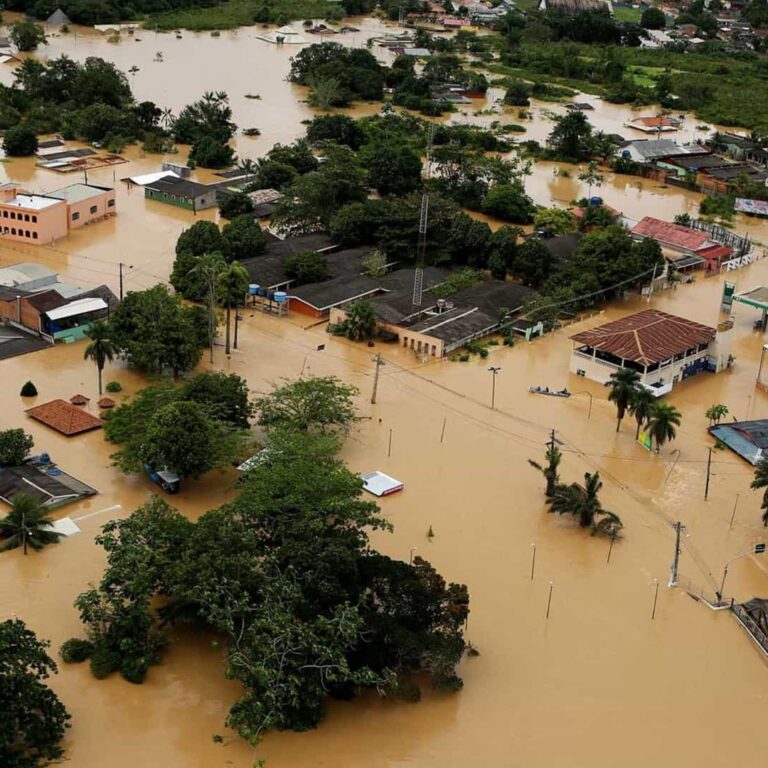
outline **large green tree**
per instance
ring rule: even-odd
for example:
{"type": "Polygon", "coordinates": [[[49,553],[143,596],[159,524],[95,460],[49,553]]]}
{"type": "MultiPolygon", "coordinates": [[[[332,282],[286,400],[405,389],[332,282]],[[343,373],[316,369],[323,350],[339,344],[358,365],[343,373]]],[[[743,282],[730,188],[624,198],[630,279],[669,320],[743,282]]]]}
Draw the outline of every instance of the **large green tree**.
{"type": "Polygon", "coordinates": [[[13,467],[22,464],[28,456],[34,444],[34,439],[21,428],[14,428],[0,431],[0,467],[13,467]]]}
{"type": "Polygon", "coordinates": [[[39,768],[61,758],[64,753],[61,745],[70,717],[61,701],[45,682],[58,667],[46,651],[49,643],[40,640],[20,619],[8,619],[0,623],[0,712],[2,723],[0,730],[0,764],[5,768],[39,768]]]}
{"type": "Polygon", "coordinates": [[[191,369],[199,362],[203,348],[209,343],[209,326],[205,311],[201,308],[184,306],[178,296],[172,296],[163,284],[144,291],[129,292],[113,314],[110,321],[112,341],[122,356],[132,365],[149,373],[158,374],[169,372],[175,376],[191,369]]]}
{"type": "Polygon", "coordinates": [[[682,416],[675,406],[671,404],[663,402],[656,403],[648,422],[647,431],[651,438],[656,444],[656,449],[657,453],[666,443],[675,439],[677,432],[677,428],[681,425],[682,416]]]}
{"type": "Polygon", "coordinates": [[[272,392],[257,399],[255,403],[259,424],[270,430],[285,429],[301,432],[347,432],[356,420],[353,398],[359,393],[356,387],[345,384],[335,377],[314,377],[290,381],[276,388],[272,392]]]}

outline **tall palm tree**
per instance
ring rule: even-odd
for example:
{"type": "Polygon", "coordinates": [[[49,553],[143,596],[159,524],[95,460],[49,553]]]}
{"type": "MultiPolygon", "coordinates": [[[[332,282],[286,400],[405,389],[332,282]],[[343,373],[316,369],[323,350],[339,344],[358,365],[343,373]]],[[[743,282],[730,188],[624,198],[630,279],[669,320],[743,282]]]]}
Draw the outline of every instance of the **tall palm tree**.
{"type": "Polygon", "coordinates": [[[652,415],[656,400],[654,396],[649,390],[644,387],[638,387],[632,396],[628,406],[629,411],[634,417],[637,423],[636,436],[638,440],[641,427],[652,415]]]}
{"type": "Polygon", "coordinates": [[[754,489],[765,488],[761,505],[763,513],[762,518],[764,526],[768,526],[768,459],[762,458],[756,466],[755,471],[755,475],[750,487],[754,489]]]}
{"type": "Polygon", "coordinates": [[[230,355],[230,349],[231,308],[239,306],[248,289],[249,275],[246,269],[236,261],[226,265],[218,276],[218,291],[220,301],[225,305],[226,314],[225,354],[230,355]]]}
{"type": "Polygon", "coordinates": [[[57,543],[62,534],[56,533],[49,528],[51,521],[48,516],[46,508],[30,495],[24,494],[18,494],[13,499],[12,507],[8,515],[4,519],[0,519],[0,535],[4,540],[0,542],[0,550],[7,550],[23,546],[25,556],[27,553],[27,545],[38,551],[48,544],[57,543]]]}
{"type": "Polygon", "coordinates": [[[610,375],[608,385],[610,389],[608,399],[616,405],[617,411],[617,425],[616,432],[619,432],[620,428],[621,422],[638,387],[640,382],[640,377],[638,372],[632,369],[626,368],[622,368],[610,375]]]}
{"type": "Polygon", "coordinates": [[[258,171],[258,166],[256,161],[250,158],[238,158],[237,168],[244,173],[249,175],[254,174],[258,171]]]}
{"type": "Polygon", "coordinates": [[[593,534],[601,534],[616,535],[623,526],[619,517],[613,513],[603,508],[598,496],[602,486],[598,471],[593,474],[585,473],[583,486],[577,483],[557,485],[553,495],[548,501],[550,512],[560,514],[568,514],[578,518],[580,527],[591,528],[593,534]]]}
{"type": "Polygon", "coordinates": [[[549,443],[545,455],[546,463],[545,467],[531,459],[528,460],[530,465],[542,473],[546,481],[545,496],[549,499],[553,497],[559,480],[559,466],[562,460],[562,454],[558,446],[553,443],[549,443]]]}
{"type": "Polygon", "coordinates": [[[655,405],[651,416],[648,423],[648,432],[653,440],[655,440],[657,453],[664,444],[676,438],[677,430],[676,428],[680,426],[682,417],[679,411],[673,405],[662,402],[655,405]]]}
{"type": "Polygon", "coordinates": [[[84,354],[84,359],[90,359],[94,361],[97,366],[98,372],[98,384],[99,394],[102,395],[102,373],[105,366],[106,362],[112,362],[118,351],[117,347],[111,339],[111,329],[109,325],[106,321],[100,320],[93,323],[88,330],[87,335],[91,342],[86,348],[84,354]]]}

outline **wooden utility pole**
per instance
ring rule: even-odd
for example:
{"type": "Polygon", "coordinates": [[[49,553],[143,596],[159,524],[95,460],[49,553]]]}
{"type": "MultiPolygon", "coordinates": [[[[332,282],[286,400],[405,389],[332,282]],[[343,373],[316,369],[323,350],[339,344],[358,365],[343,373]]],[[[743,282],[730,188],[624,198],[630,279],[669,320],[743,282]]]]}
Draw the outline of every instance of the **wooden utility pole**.
{"type": "Polygon", "coordinates": [[[712,458],[712,446],[708,450],[707,471],[706,475],[705,494],[705,500],[708,500],[708,495],[710,483],[711,462],[712,458]]]}
{"type": "Polygon", "coordinates": [[[677,585],[678,581],[678,571],[680,551],[680,543],[681,533],[684,528],[683,524],[678,521],[674,525],[676,535],[675,538],[675,549],[673,561],[671,568],[670,580],[668,586],[673,587],[677,585]]]}
{"type": "Polygon", "coordinates": [[[374,359],[375,365],[374,381],[371,399],[371,404],[375,404],[376,402],[378,384],[379,378],[379,374],[381,366],[384,365],[384,361],[382,360],[381,353],[378,353],[374,359]]]}

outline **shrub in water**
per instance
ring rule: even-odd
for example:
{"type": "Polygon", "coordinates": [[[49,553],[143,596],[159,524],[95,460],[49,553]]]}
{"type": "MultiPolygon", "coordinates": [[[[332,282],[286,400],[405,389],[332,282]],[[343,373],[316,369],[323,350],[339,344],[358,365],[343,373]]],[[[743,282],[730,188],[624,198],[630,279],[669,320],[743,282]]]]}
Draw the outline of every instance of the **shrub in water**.
{"type": "Polygon", "coordinates": [[[114,393],[122,391],[122,385],[117,381],[111,381],[107,383],[105,388],[107,392],[114,393]]]}
{"type": "Polygon", "coordinates": [[[28,380],[22,387],[20,392],[20,396],[25,397],[32,397],[37,396],[38,392],[33,382],[28,380]]]}
{"type": "Polygon", "coordinates": [[[120,659],[119,655],[107,649],[99,648],[94,650],[90,660],[90,668],[93,675],[98,679],[104,679],[120,668],[120,659]]]}
{"type": "Polygon", "coordinates": [[[135,684],[142,684],[146,678],[148,671],[151,662],[144,657],[131,657],[123,659],[120,670],[124,679],[129,682],[135,684]]]}
{"type": "Polygon", "coordinates": [[[77,638],[73,638],[64,642],[61,647],[59,653],[64,662],[69,663],[80,663],[85,661],[93,655],[94,649],[94,645],[90,641],[77,638]]]}

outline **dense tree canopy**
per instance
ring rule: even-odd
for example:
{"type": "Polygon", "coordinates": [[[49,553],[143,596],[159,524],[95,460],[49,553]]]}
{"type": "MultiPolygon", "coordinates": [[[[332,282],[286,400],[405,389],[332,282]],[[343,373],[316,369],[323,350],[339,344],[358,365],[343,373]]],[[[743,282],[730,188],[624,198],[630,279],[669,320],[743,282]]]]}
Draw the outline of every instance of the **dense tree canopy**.
{"type": "Polygon", "coordinates": [[[240,681],[244,692],[229,712],[227,724],[253,743],[271,728],[309,729],[321,722],[326,697],[348,698],[369,687],[386,694],[418,696],[417,678],[449,691],[462,686],[455,669],[465,650],[461,629],[468,615],[468,591],[463,585],[447,584],[427,562],[417,557],[411,565],[382,556],[369,545],[368,531],[389,528],[373,502],[361,498],[361,480],[338,459],[339,439],[329,432],[327,404],[337,416],[340,402],[346,421],[350,389],[332,380],[320,380],[322,386],[309,398],[300,382],[293,382],[265,397],[261,402],[292,401],[270,422],[267,447],[241,478],[239,496],[231,503],[204,515],[194,525],[157,498],[125,519],[109,523],[98,540],[107,552],[107,566],[101,583],[78,598],[77,605],[94,649],[90,667],[101,675],[117,670],[134,683],[143,680],[165,641],[157,623],[196,620],[227,638],[226,676],[240,681]],[[155,595],[165,598],[157,614],[152,608],[155,595]],[[306,402],[296,410],[296,397],[306,402]]]}
{"type": "Polygon", "coordinates": [[[20,619],[8,619],[0,623],[0,713],[3,725],[0,729],[0,764],[5,768],[38,768],[62,757],[63,753],[60,743],[68,726],[69,716],[63,704],[45,682],[51,674],[57,671],[56,665],[47,652],[48,643],[40,640],[20,619]]]}
{"type": "Polygon", "coordinates": [[[208,319],[203,308],[183,306],[179,297],[171,295],[165,286],[158,285],[148,290],[128,293],[111,318],[111,338],[120,353],[130,364],[150,373],[170,372],[175,376],[193,368],[200,360],[202,348],[209,343],[208,319]]]}
{"type": "Polygon", "coordinates": [[[11,467],[20,465],[28,457],[31,450],[34,445],[34,439],[21,428],[14,428],[0,431],[0,467],[11,467]]]}

